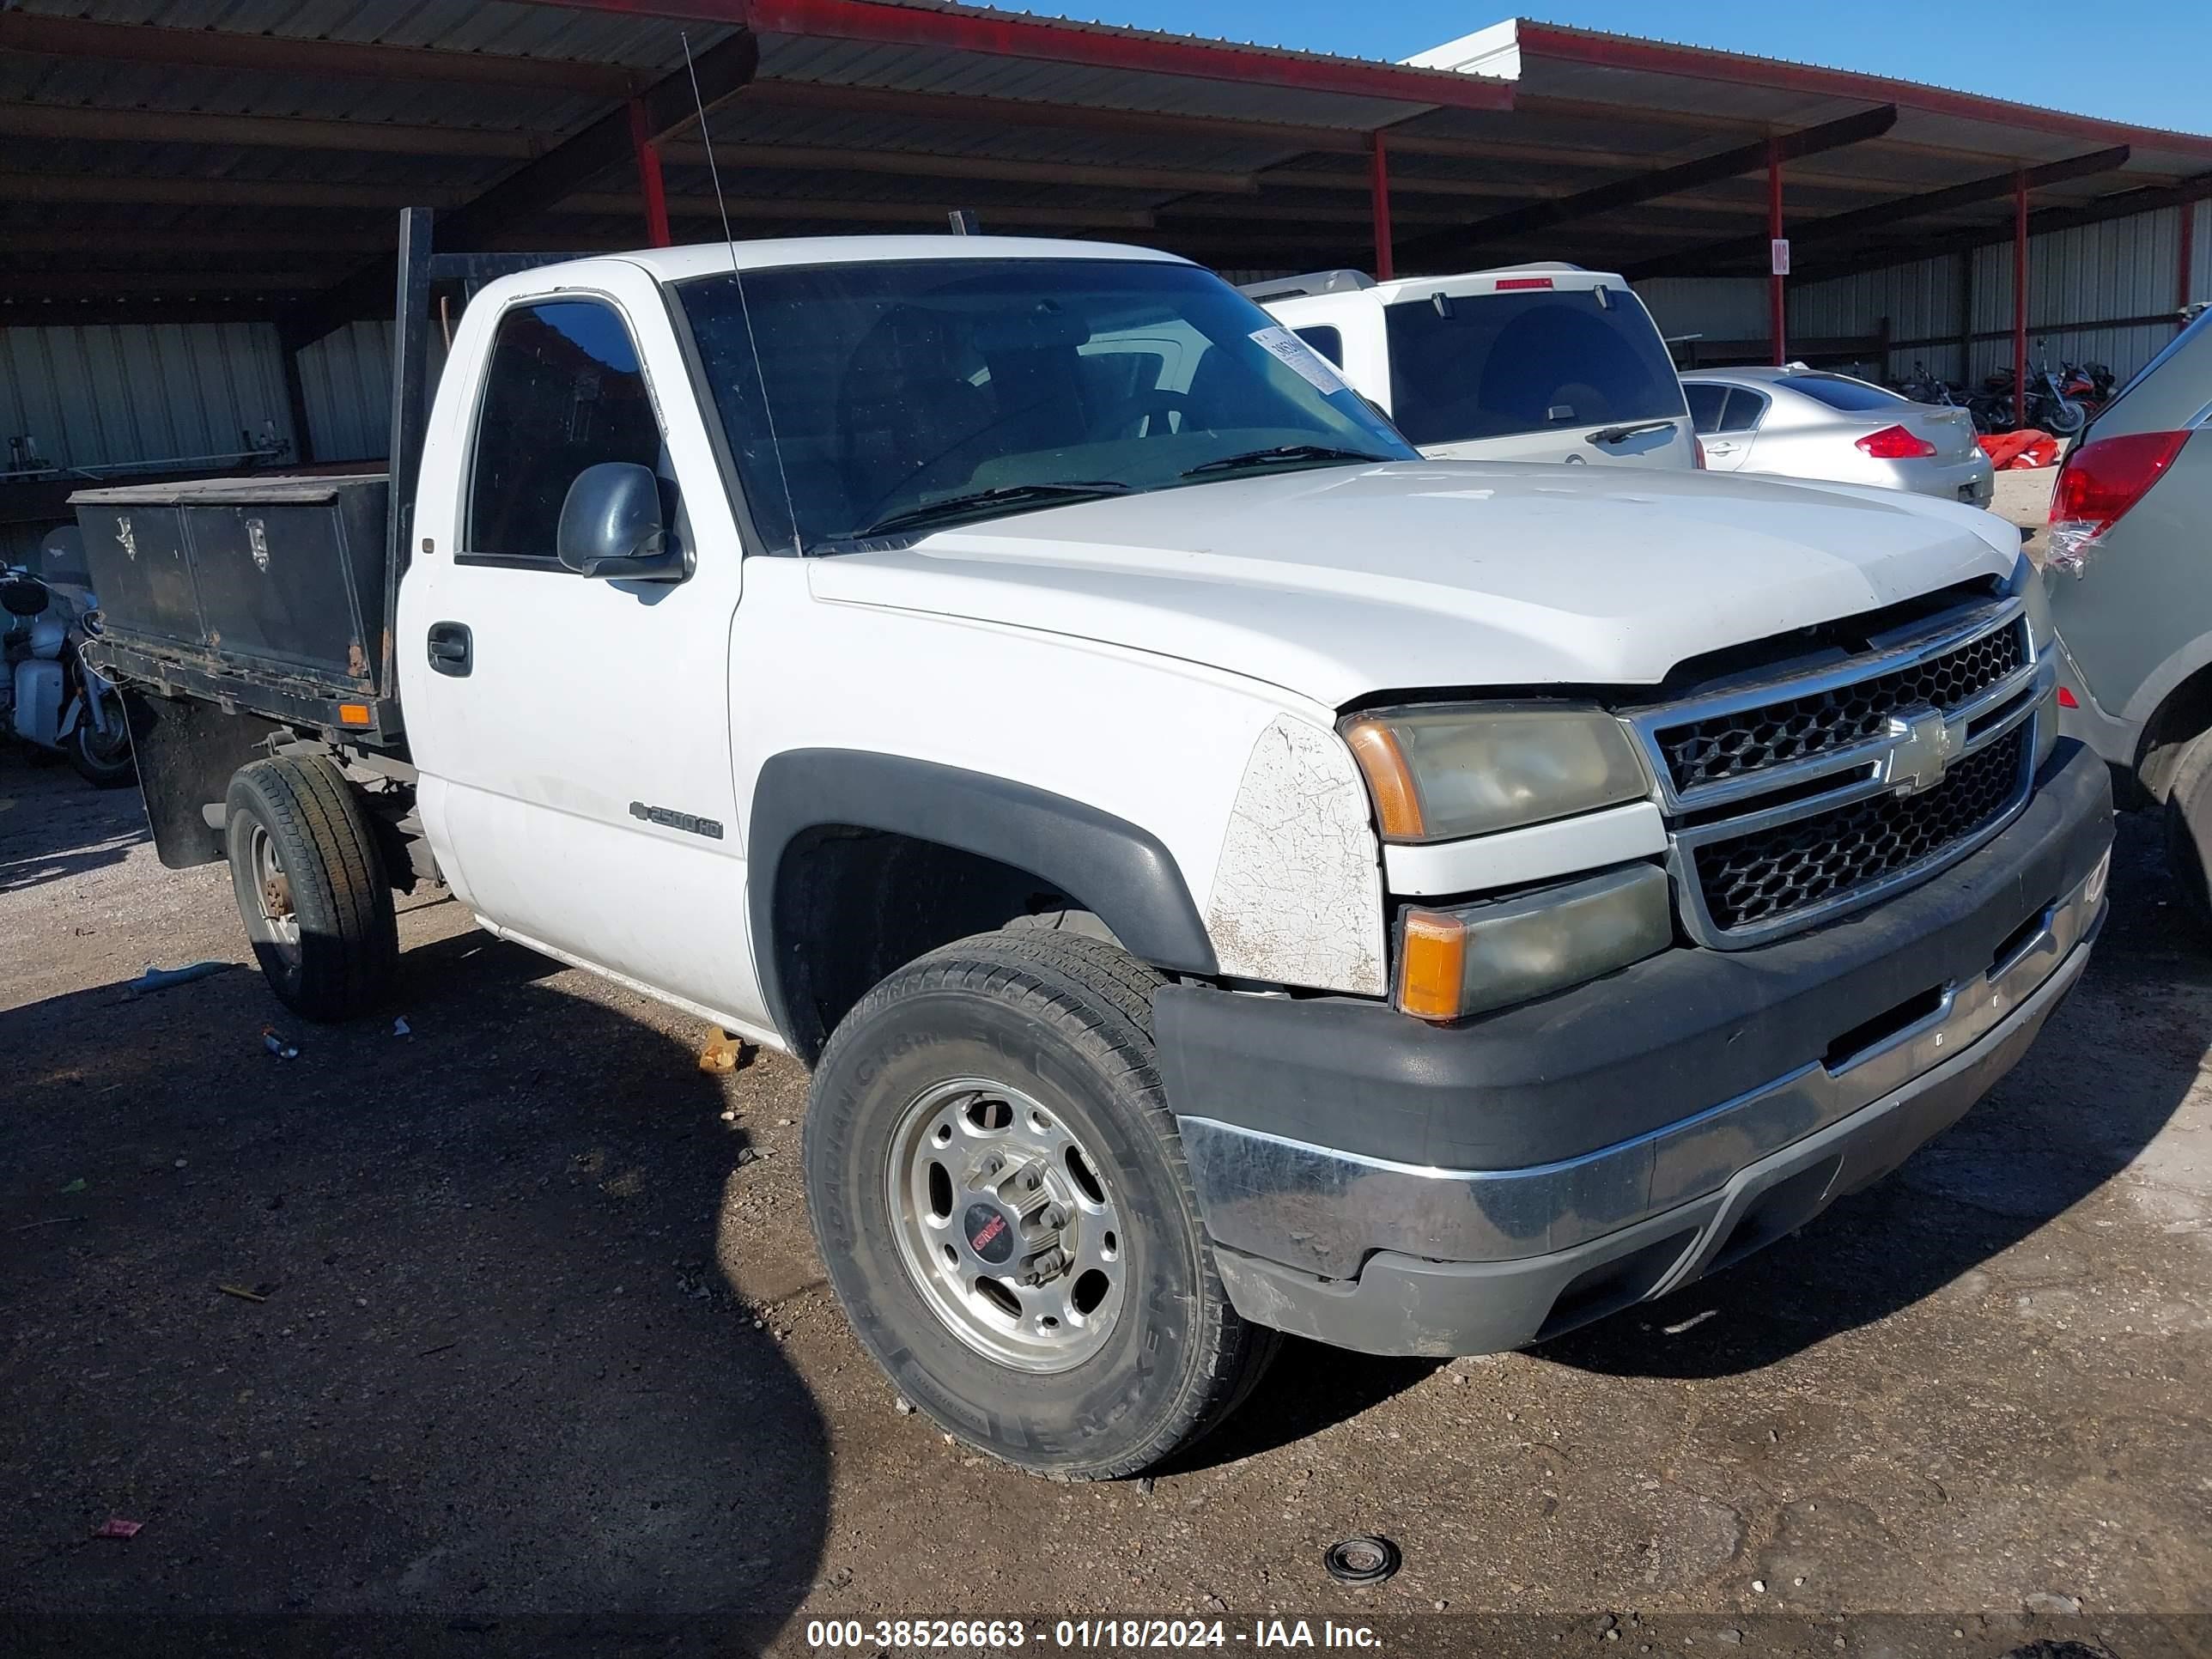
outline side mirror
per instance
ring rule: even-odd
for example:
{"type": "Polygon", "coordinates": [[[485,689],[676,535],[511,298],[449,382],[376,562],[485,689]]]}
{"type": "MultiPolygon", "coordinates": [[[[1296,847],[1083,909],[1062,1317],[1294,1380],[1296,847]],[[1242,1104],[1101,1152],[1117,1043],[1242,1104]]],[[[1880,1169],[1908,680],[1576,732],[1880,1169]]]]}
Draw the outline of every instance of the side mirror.
{"type": "Polygon", "coordinates": [[[651,470],[638,464],[610,462],[588,466],[574,478],[566,495],[556,532],[556,555],[562,565],[588,578],[647,580],[681,580],[686,572],[683,554],[666,548],[659,480],[651,470]]]}

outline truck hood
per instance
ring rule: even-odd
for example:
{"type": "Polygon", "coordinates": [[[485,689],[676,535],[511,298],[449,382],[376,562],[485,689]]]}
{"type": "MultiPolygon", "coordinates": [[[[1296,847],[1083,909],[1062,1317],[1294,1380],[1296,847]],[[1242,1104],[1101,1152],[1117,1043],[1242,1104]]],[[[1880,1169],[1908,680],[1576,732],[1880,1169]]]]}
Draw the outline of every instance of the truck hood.
{"type": "Polygon", "coordinates": [[[1589,466],[1412,462],[1298,471],[1074,504],[933,533],[908,550],[833,556],[809,562],[811,592],[823,601],[896,608],[1067,635],[1190,660],[1273,684],[1333,708],[1385,690],[1564,684],[1651,685],[1679,662],[1711,651],[1881,607],[1951,584],[2010,572],[2019,554],[2015,531],[1979,510],[1867,488],[1589,466]]]}

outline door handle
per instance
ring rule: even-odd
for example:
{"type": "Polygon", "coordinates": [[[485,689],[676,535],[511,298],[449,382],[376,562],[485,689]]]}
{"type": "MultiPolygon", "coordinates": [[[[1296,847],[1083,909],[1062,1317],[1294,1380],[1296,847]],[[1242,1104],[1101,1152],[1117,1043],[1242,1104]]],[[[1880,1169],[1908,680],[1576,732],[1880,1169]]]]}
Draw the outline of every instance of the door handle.
{"type": "Polygon", "coordinates": [[[1735,453],[1740,446],[1733,442],[1723,441],[1705,443],[1705,447],[1708,455],[1717,454],[1724,455],[1735,453]]]}
{"type": "Polygon", "coordinates": [[[472,669],[472,636],[468,625],[449,621],[432,623],[428,632],[428,656],[434,671],[452,677],[467,677],[472,669]]]}

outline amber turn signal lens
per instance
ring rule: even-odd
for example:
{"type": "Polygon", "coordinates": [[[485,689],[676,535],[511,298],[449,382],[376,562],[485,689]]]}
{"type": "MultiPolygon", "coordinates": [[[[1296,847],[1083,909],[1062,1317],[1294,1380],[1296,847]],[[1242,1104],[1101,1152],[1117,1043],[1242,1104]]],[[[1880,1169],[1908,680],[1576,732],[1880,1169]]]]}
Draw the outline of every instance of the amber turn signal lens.
{"type": "Polygon", "coordinates": [[[1417,840],[1424,835],[1419,794],[1398,738],[1387,723],[1375,720],[1359,720],[1345,728],[1344,736],[1367,782],[1375,804],[1382,835],[1387,839],[1417,840]]]}
{"type": "Polygon", "coordinates": [[[341,703],[338,708],[339,721],[342,726],[367,727],[372,724],[371,712],[368,705],[357,703],[341,703]]]}
{"type": "Polygon", "coordinates": [[[1434,912],[1413,909],[1404,916],[1398,1005],[1404,1012],[1423,1019],[1445,1021],[1458,1018],[1462,1006],[1468,929],[1458,918],[1434,912]]]}

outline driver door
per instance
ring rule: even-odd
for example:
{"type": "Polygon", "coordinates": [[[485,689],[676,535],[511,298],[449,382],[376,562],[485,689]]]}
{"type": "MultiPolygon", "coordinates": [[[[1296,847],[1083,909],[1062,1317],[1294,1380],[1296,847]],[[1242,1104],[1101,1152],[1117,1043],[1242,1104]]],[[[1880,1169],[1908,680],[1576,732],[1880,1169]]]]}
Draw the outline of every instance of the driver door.
{"type": "Polygon", "coordinates": [[[430,439],[465,459],[457,466],[428,467],[416,527],[423,538],[402,594],[399,642],[410,744],[422,777],[422,804],[456,890],[483,917],[531,943],[720,1013],[757,1010],[747,939],[743,855],[736,836],[728,692],[730,636],[743,579],[738,534],[664,305],[643,271],[609,260],[555,294],[514,300],[489,317],[468,313],[452,362],[485,364],[478,395],[430,439]],[[660,476],[668,538],[690,554],[690,574],[679,582],[586,579],[560,564],[554,536],[568,487],[585,467],[607,460],[645,464],[660,476]]]}

